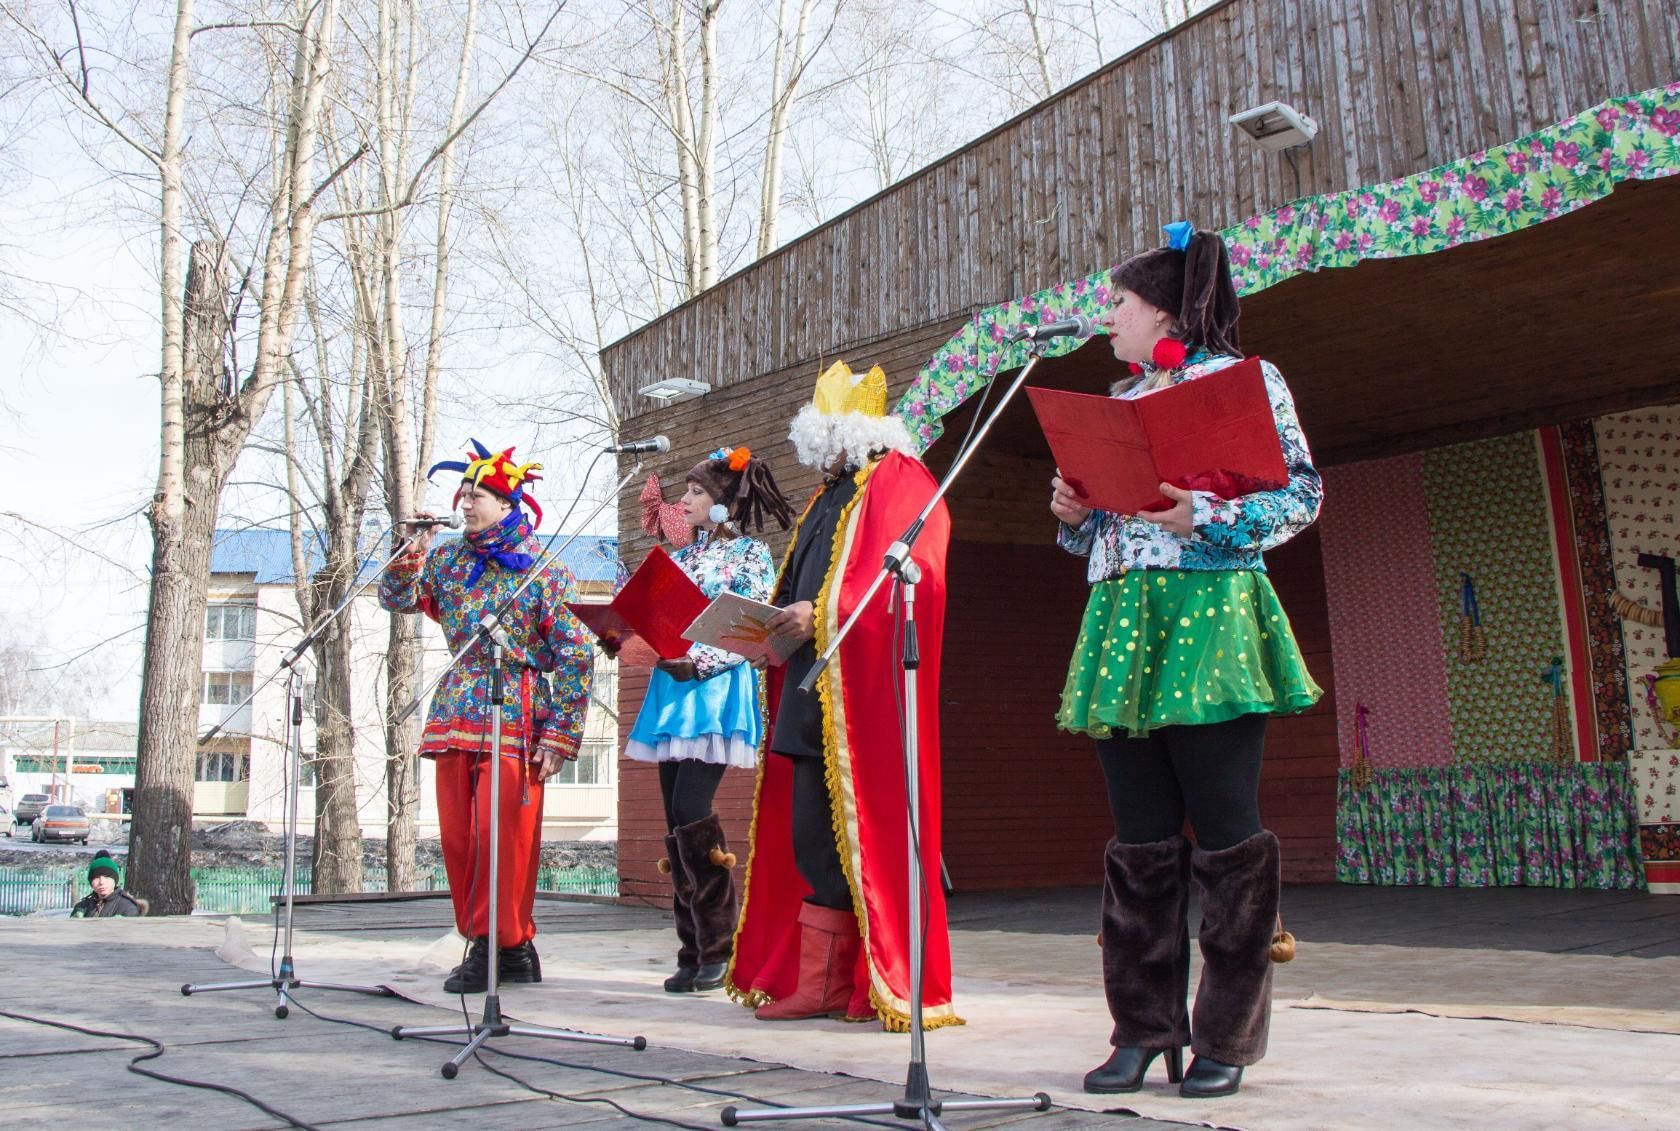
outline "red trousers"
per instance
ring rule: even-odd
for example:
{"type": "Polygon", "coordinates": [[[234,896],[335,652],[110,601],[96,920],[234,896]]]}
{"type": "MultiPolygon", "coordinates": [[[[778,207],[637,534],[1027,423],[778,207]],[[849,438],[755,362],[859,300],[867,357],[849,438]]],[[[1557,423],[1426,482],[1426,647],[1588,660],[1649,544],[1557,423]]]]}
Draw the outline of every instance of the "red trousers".
{"type": "MultiPolygon", "coordinates": [[[[450,751],[435,758],[441,846],[459,933],[468,939],[489,934],[490,784],[484,755],[450,751]]],[[[500,772],[500,845],[498,887],[497,946],[512,947],[531,940],[535,933],[533,911],[542,827],[543,785],[534,776],[534,767],[504,755],[495,759],[500,772]]]]}

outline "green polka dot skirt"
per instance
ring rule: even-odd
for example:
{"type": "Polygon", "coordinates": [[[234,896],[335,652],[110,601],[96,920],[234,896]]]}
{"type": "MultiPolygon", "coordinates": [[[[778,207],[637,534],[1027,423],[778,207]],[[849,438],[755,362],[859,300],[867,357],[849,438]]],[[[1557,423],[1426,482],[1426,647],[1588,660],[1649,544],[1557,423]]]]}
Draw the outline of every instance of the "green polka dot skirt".
{"type": "Polygon", "coordinates": [[[1056,719],[1061,729],[1103,739],[1119,734],[1142,736],[1159,727],[1216,723],[1250,713],[1287,714],[1310,708],[1323,694],[1308,672],[1285,613],[1266,574],[1251,571],[1136,570],[1092,587],[1056,719]]]}

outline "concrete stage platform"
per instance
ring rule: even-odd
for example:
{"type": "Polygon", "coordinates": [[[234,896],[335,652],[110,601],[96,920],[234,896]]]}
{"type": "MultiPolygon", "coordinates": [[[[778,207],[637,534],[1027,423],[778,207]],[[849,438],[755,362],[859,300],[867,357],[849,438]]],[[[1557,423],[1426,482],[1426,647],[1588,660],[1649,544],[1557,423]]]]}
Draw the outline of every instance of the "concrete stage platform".
{"type": "MultiPolygon", "coordinates": [[[[1242,1129],[1668,1127],[1680,1073],[1680,899],[1632,893],[1354,888],[1329,885],[1286,889],[1285,918],[1302,941],[1299,959],[1277,969],[1271,1055],[1248,1072],[1240,1096],[1196,1103],[1178,1098],[1158,1065],[1142,1093],[1120,1097],[1083,1096],[1079,1077],[1105,1056],[1108,1021],[1099,988],[1095,890],[956,895],[951,902],[959,1011],[969,1024],[928,1034],[930,1074],[941,1095],[1052,1094],[1059,1106],[1051,1114],[950,1114],[951,1128],[1215,1125],[1242,1129]]],[[[390,1025],[441,1025],[461,1017],[458,1001],[440,993],[441,972],[459,958],[446,899],[300,904],[295,958],[304,979],[389,984],[409,1001],[300,990],[299,1005],[376,1031],[320,1019],[300,1009],[276,1021],[270,992],[240,991],[182,998],[179,985],[243,977],[227,960],[267,972],[271,937],[268,919],[0,920],[0,1009],[156,1038],[169,1050],[146,1068],[238,1087],[313,1127],[512,1127],[717,1125],[725,1104],[840,1104],[892,1099],[900,1090],[908,1038],[858,1024],[762,1024],[720,994],[673,996],[659,991],[675,939],[659,909],[545,899],[538,903],[545,983],[505,990],[504,1009],[524,1022],[650,1039],[647,1052],[521,1039],[498,1040],[484,1060],[516,1081],[470,1063],[453,1082],[438,1076],[447,1048],[387,1037],[390,1025]]],[[[0,1019],[0,1122],[105,1127],[286,1127],[235,1098],[139,1078],[123,1067],[143,1046],[0,1019]]]]}

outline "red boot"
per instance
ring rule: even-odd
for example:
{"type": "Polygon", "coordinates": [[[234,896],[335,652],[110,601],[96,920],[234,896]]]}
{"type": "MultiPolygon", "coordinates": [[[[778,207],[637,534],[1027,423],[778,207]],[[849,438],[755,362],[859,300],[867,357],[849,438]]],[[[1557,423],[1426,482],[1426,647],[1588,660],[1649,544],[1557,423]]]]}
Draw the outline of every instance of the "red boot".
{"type": "Polygon", "coordinates": [[[852,979],[861,943],[855,915],[849,911],[826,908],[808,902],[802,903],[799,918],[801,929],[797,987],[787,998],[763,1005],[754,1012],[759,1020],[799,1020],[825,1016],[844,1017],[852,995],[852,979]]]}

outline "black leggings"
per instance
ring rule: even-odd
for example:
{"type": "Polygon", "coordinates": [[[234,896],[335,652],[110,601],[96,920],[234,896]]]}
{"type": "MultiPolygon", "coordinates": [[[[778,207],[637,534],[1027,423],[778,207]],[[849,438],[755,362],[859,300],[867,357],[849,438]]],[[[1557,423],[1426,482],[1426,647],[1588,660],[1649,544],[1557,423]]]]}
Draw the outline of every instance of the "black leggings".
{"type": "Polygon", "coordinates": [[[704,819],[713,813],[714,797],[726,767],[693,759],[679,759],[658,763],[659,777],[668,832],[704,819]]]}
{"type": "Polygon", "coordinates": [[[1210,852],[1228,848],[1260,832],[1259,787],[1267,715],[1249,714],[1222,723],[1165,727],[1141,738],[1117,737],[1096,741],[1107,788],[1117,841],[1123,844],[1157,843],[1179,833],[1187,815],[1199,847],[1210,852]]]}
{"type": "Polygon", "coordinates": [[[807,901],[826,908],[850,911],[854,906],[839,856],[833,829],[833,811],[824,772],[824,761],[821,757],[789,756],[794,771],[791,809],[793,850],[798,871],[814,891],[807,901]]]}

